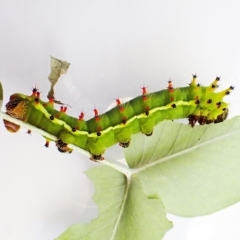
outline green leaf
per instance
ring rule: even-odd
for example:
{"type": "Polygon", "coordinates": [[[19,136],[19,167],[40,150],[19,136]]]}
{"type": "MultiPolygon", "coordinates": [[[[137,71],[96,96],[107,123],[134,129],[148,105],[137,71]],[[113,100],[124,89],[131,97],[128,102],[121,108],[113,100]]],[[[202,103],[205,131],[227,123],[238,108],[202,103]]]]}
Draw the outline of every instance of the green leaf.
{"type": "Polygon", "coordinates": [[[0,83],[0,109],[1,109],[3,101],[3,90],[1,82],[0,83]]]}
{"type": "Polygon", "coordinates": [[[127,161],[130,167],[138,167],[134,171],[143,187],[143,190],[148,197],[158,195],[162,200],[167,212],[180,216],[190,217],[209,214],[232,205],[240,200],[240,117],[236,117],[220,124],[213,124],[202,126],[197,126],[193,128],[187,125],[166,121],[155,127],[153,136],[150,139],[140,135],[133,137],[132,144],[130,148],[125,152],[127,161]]]}
{"type": "Polygon", "coordinates": [[[153,239],[161,239],[168,230],[172,227],[172,223],[167,220],[161,200],[156,196],[151,199],[147,198],[142,191],[142,187],[138,179],[133,176],[131,180],[128,180],[125,175],[107,166],[100,166],[87,171],[87,175],[94,183],[96,192],[94,196],[94,199],[99,208],[99,217],[86,224],[79,224],[71,226],[67,231],[57,238],[57,240],[94,240],[98,239],[111,240],[135,239],[139,240],[153,239]]]}

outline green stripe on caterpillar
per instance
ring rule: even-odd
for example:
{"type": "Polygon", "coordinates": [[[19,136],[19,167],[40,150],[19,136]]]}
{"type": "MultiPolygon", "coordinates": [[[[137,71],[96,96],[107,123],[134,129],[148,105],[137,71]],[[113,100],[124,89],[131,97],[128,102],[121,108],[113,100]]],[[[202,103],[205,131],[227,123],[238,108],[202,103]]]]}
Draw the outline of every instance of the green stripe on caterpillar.
{"type": "MultiPolygon", "coordinates": [[[[94,117],[86,121],[82,112],[78,118],[75,118],[66,114],[67,107],[62,106],[59,112],[54,107],[54,99],[50,98],[48,102],[45,102],[40,99],[40,94],[35,87],[30,96],[18,93],[11,95],[10,100],[6,105],[6,113],[11,116],[21,120],[45,131],[57,137],[56,146],[60,152],[69,152],[73,151],[68,147],[68,144],[73,144],[87,151],[92,155],[91,159],[95,161],[104,159],[103,154],[106,149],[117,143],[123,147],[128,147],[131,140],[131,135],[141,132],[147,136],[151,136],[155,125],[166,119],[175,120],[173,119],[188,118],[189,124],[193,127],[197,122],[202,125],[205,124],[222,122],[227,118],[228,112],[228,104],[222,100],[227,95],[235,88],[231,86],[220,92],[216,92],[220,78],[218,77],[208,86],[200,86],[197,82],[194,74],[192,80],[188,87],[178,88],[174,89],[171,81],[169,81],[167,89],[151,93],[147,93],[147,89],[143,86],[141,95],[125,103],[121,103],[119,99],[116,100],[116,107],[115,107],[103,114],[99,114],[97,109],[94,109],[94,117]]],[[[4,120],[5,126],[9,131],[14,132],[18,131],[19,126],[4,120]]],[[[47,141],[46,146],[49,146],[47,141]]]]}

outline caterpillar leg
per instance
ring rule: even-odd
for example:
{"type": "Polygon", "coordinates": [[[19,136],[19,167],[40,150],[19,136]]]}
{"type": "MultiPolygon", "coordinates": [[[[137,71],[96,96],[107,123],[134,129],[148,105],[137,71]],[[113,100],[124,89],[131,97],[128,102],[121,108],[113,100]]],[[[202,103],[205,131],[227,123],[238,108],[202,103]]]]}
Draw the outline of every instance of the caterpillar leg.
{"type": "Polygon", "coordinates": [[[229,113],[229,109],[227,108],[223,110],[224,112],[222,114],[218,115],[217,119],[213,122],[215,123],[219,123],[222,122],[227,119],[229,113]]]}
{"type": "Polygon", "coordinates": [[[121,146],[123,148],[128,148],[130,144],[130,141],[126,141],[128,142],[119,142],[119,146],[121,146]]]}
{"type": "Polygon", "coordinates": [[[92,154],[92,157],[91,155],[90,160],[94,161],[95,162],[99,161],[104,160],[104,157],[102,155],[98,155],[92,154]]]}
{"type": "MultiPolygon", "coordinates": [[[[68,144],[64,142],[60,139],[59,139],[56,141],[55,142],[58,149],[61,153],[72,153],[73,150],[66,145],[68,144]]],[[[100,154],[101,155],[92,154],[92,157],[91,155],[90,160],[94,161],[95,162],[99,160],[104,160],[104,157],[100,154]]]]}
{"type": "Polygon", "coordinates": [[[189,125],[190,123],[191,127],[194,127],[195,125],[198,121],[198,119],[199,117],[195,115],[189,115],[188,117],[189,125]]]}
{"type": "Polygon", "coordinates": [[[72,153],[73,150],[66,145],[68,144],[64,142],[60,139],[59,139],[56,141],[55,142],[58,149],[61,153],[72,153]]]}
{"type": "Polygon", "coordinates": [[[200,116],[198,119],[199,124],[202,125],[207,124],[207,120],[208,122],[207,117],[208,116],[200,116]]]}

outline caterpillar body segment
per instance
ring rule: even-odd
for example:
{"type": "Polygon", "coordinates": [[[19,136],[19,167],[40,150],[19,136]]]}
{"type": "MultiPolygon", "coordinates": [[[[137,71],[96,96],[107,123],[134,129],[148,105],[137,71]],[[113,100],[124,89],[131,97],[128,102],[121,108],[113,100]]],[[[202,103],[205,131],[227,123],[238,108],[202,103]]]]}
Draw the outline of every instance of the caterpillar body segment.
{"type": "MultiPolygon", "coordinates": [[[[171,120],[183,118],[188,118],[192,128],[198,121],[200,125],[211,123],[216,123],[224,121],[227,117],[228,113],[228,104],[223,101],[224,96],[228,95],[234,88],[230,87],[220,92],[215,92],[220,78],[216,78],[210,86],[200,86],[196,81],[195,74],[189,86],[174,89],[171,81],[169,81],[167,89],[151,93],[148,93],[146,87],[142,88],[142,94],[126,103],[121,103],[119,98],[115,107],[103,114],[99,114],[97,109],[94,109],[94,117],[86,121],[82,112],[77,119],[66,114],[67,107],[61,107],[60,111],[54,109],[54,99],[51,99],[47,102],[41,101],[39,92],[34,90],[31,96],[17,93],[10,96],[10,101],[6,104],[7,114],[39,128],[57,137],[56,146],[60,152],[70,152],[72,151],[67,144],[72,144],[90,152],[92,156],[91,160],[102,160],[104,151],[111,146],[117,143],[123,147],[128,147],[131,141],[131,135],[141,132],[147,136],[151,136],[155,125],[166,119],[171,120]]],[[[14,132],[18,131],[19,126],[4,120],[4,124],[9,131],[14,132]]]]}

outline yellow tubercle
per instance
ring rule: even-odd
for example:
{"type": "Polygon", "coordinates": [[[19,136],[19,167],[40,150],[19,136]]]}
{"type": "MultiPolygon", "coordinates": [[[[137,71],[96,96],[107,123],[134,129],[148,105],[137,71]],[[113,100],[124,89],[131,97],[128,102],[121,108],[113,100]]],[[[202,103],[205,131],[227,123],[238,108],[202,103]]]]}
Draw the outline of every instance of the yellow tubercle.
{"type": "Polygon", "coordinates": [[[229,95],[230,94],[233,89],[234,91],[234,87],[230,86],[230,87],[218,93],[221,94],[223,96],[229,95]]]}
{"type": "Polygon", "coordinates": [[[192,76],[193,76],[191,83],[188,85],[193,86],[197,86],[197,75],[193,74],[192,76]]]}
{"type": "Polygon", "coordinates": [[[219,87],[218,82],[220,81],[220,77],[216,77],[216,79],[207,87],[207,91],[208,90],[212,92],[214,91],[219,87]]]}

